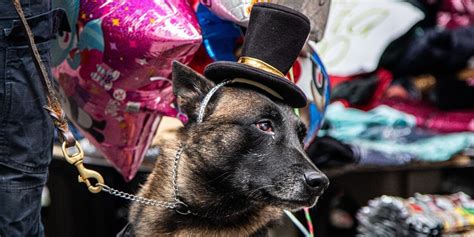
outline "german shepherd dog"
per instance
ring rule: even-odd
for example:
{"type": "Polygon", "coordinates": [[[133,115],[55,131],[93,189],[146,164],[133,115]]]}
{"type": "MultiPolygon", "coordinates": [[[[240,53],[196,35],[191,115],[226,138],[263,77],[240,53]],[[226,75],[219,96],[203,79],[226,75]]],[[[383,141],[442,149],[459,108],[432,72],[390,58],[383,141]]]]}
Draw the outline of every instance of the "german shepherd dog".
{"type": "Polygon", "coordinates": [[[285,209],[294,211],[304,207],[313,206],[328,185],[328,178],[313,165],[304,151],[302,141],[305,136],[305,127],[291,107],[256,90],[242,87],[228,86],[221,88],[212,98],[206,109],[206,115],[202,123],[197,123],[198,111],[202,100],[215,84],[186,66],[175,62],[173,66],[173,88],[179,107],[189,116],[189,121],[177,134],[177,140],[165,145],[152,172],[139,192],[140,196],[156,200],[169,201],[173,200],[173,187],[172,172],[178,144],[182,144],[183,150],[177,170],[177,185],[179,189],[179,199],[186,203],[197,215],[182,215],[171,209],[133,204],[129,214],[129,220],[135,236],[267,236],[267,227],[281,218],[285,209]]]}

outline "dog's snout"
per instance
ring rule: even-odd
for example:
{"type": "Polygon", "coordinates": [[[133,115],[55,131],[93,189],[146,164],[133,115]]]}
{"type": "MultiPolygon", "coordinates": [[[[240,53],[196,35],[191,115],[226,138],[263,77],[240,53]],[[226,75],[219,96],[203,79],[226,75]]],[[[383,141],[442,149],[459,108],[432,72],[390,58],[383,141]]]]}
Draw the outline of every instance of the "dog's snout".
{"type": "Polygon", "coordinates": [[[329,181],[326,175],[323,174],[319,172],[313,171],[307,171],[309,172],[305,172],[304,175],[305,181],[308,186],[314,189],[316,189],[322,193],[328,186],[329,185],[329,181]]]}

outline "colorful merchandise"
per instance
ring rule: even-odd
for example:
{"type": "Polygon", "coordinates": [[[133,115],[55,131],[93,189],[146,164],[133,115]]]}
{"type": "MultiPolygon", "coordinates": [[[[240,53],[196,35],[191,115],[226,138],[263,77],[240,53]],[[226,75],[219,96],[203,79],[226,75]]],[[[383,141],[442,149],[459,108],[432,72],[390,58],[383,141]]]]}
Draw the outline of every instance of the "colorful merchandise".
{"type": "Polygon", "coordinates": [[[458,28],[456,27],[474,25],[474,1],[470,0],[442,0],[440,9],[437,14],[437,22],[438,26],[449,29],[458,28]]]}
{"type": "Polygon", "coordinates": [[[461,152],[465,149],[474,146],[474,133],[455,133],[457,134],[440,135],[429,138],[422,139],[411,142],[401,142],[386,140],[380,140],[358,139],[352,140],[350,144],[355,144],[361,147],[382,151],[389,154],[406,153],[412,154],[419,160],[431,162],[436,162],[447,161],[454,155],[461,152]]]}
{"type": "Polygon", "coordinates": [[[359,210],[357,217],[360,224],[358,229],[360,236],[444,236],[448,234],[462,234],[474,228],[474,214],[473,210],[474,200],[469,196],[462,192],[446,196],[442,195],[429,195],[415,194],[415,196],[407,199],[403,199],[398,197],[384,196],[369,201],[368,205],[359,210]]]}
{"type": "MultiPolygon", "coordinates": [[[[339,100],[353,107],[363,110],[368,110],[372,109],[379,104],[380,99],[384,96],[384,94],[389,87],[393,79],[392,74],[388,71],[383,69],[379,69],[372,73],[351,77],[350,79],[340,83],[332,89],[331,101],[337,101],[339,100]]],[[[333,79],[331,76],[331,82],[333,79]]]]}
{"type": "Polygon", "coordinates": [[[417,126],[440,132],[474,132],[474,109],[467,110],[463,110],[441,111],[429,103],[404,99],[391,98],[389,99],[384,99],[380,101],[381,104],[386,105],[403,112],[415,116],[417,126]]]}
{"type": "Polygon", "coordinates": [[[321,131],[321,135],[329,135],[340,141],[356,146],[363,150],[373,150],[392,155],[403,153],[409,154],[419,160],[434,162],[437,161],[445,161],[451,158],[455,154],[461,152],[465,149],[474,146],[474,133],[460,133],[445,135],[438,135],[433,132],[415,128],[416,122],[416,117],[412,115],[404,113],[384,105],[379,106],[372,110],[366,112],[351,108],[346,108],[340,103],[337,102],[329,105],[325,118],[330,128],[321,131]]]}
{"type": "Polygon", "coordinates": [[[397,166],[410,164],[412,162],[419,161],[417,155],[409,153],[400,151],[400,152],[389,153],[381,150],[372,149],[371,147],[362,147],[355,144],[349,144],[353,152],[354,157],[356,160],[358,165],[363,166],[397,166]]]}
{"type": "Polygon", "coordinates": [[[378,83],[378,78],[374,75],[371,74],[366,77],[355,77],[354,79],[346,81],[334,87],[332,91],[332,95],[331,99],[334,101],[343,100],[350,105],[355,107],[360,106],[364,106],[369,104],[371,98],[375,91],[376,87],[378,83]]]}
{"type": "Polygon", "coordinates": [[[351,108],[346,108],[341,102],[335,102],[328,106],[325,116],[325,120],[329,123],[330,129],[322,131],[322,134],[326,134],[344,142],[345,141],[351,141],[359,137],[361,133],[367,130],[368,127],[380,126],[401,127],[414,127],[416,123],[416,120],[414,116],[404,113],[386,106],[379,106],[374,109],[367,112],[351,108]]]}
{"type": "Polygon", "coordinates": [[[193,10],[185,0],[152,0],[112,1],[98,0],[96,1],[55,1],[56,6],[66,9],[68,19],[71,24],[71,32],[63,32],[53,44],[53,75],[58,85],[57,89],[61,98],[62,105],[68,116],[83,133],[122,174],[126,180],[132,180],[157,129],[162,115],[184,118],[173,106],[174,97],[172,91],[170,78],[172,61],[189,62],[201,43],[200,29],[193,10]]]}

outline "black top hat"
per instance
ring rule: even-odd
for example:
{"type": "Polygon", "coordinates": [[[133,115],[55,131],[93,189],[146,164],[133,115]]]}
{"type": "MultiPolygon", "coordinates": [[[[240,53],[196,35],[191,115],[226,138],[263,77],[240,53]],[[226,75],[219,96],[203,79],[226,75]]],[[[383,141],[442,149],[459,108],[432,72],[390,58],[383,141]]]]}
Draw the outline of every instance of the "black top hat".
{"type": "Polygon", "coordinates": [[[219,61],[209,64],[204,71],[206,77],[216,82],[220,82],[226,79],[233,79],[237,82],[247,83],[265,90],[274,96],[281,99],[286,103],[291,106],[299,108],[305,106],[307,102],[306,97],[302,90],[289,80],[285,76],[297,58],[307,38],[310,31],[310,22],[308,18],[299,12],[283,6],[269,3],[257,3],[253,7],[251,12],[247,31],[244,40],[241,57],[237,62],[219,61]]]}

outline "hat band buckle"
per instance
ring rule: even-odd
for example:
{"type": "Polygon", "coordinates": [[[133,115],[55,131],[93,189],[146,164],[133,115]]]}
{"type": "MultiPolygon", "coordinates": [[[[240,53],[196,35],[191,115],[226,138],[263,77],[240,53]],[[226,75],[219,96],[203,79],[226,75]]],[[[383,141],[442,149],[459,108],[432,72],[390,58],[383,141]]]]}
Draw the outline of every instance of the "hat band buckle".
{"type": "Polygon", "coordinates": [[[249,57],[243,56],[245,57],[240,57],[238,61],[236,62],[248,65],[265,71],[281,77],[285,77],[285,76],[282,72],[265,62],[261,60],[255,58],[249,57]]]}

